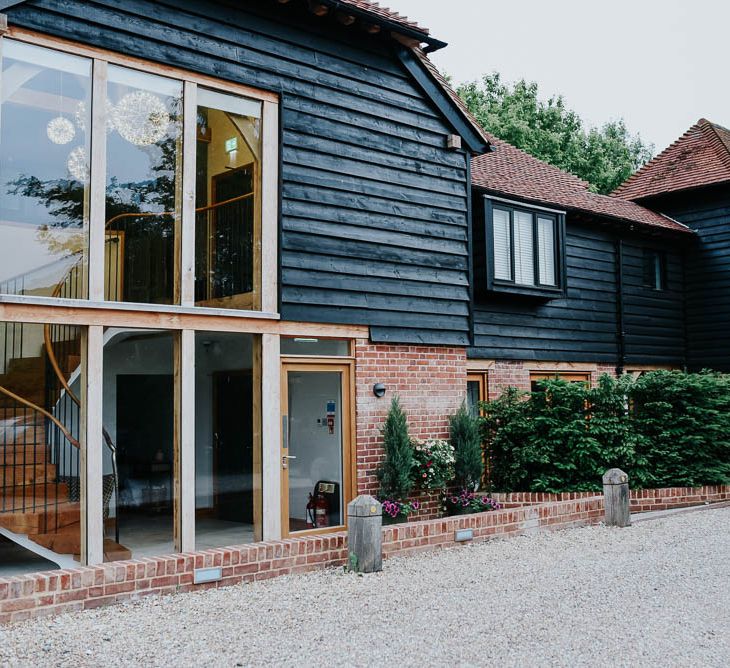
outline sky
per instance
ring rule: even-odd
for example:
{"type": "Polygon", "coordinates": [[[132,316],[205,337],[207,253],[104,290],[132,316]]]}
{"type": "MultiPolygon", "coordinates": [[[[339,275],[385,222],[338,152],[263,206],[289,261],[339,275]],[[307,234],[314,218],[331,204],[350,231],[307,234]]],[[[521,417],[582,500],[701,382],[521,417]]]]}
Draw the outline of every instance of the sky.
{"type": "Polygon", "coordinates": [[[445,49],[430,55],[437,66],[457,83],[480,78],[482,74],[498,70],[508,82],[523,78],[538,82],[542,98],[562,93],[569,108],[575,109],[588,125],[599,125],[611,119],[624,118],[629,129],[654,145],[658,152],[671,143],[702,117],[730,128],[730,80],[727,67],[730,56],[728,29],[730,25],[730,1],[716,0],[381,0],[381,5],[389,6],[432,30],[430,34],[450,44],[445,49]]]}

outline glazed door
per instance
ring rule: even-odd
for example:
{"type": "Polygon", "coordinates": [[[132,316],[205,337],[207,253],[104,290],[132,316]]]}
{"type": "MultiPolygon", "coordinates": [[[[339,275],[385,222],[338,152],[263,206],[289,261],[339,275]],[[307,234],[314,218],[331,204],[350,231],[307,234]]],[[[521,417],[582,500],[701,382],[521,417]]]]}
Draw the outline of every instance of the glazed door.
{"type": "Polygon", "coordinates": [[[350,366],[341,364],[284,364],[282,374],[282,535],[309,530],[324,531],[344,525],[346,504],[349,500],[351,423],[350,388],[350,366]]]}

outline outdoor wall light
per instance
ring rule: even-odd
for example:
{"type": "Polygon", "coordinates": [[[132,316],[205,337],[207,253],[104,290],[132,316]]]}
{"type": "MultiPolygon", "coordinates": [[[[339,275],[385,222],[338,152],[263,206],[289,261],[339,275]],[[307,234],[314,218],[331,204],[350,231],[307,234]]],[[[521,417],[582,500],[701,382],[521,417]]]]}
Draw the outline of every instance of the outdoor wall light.
{"type": "Polygon", "coordinates": [[[376,397],[381,398],[385,395],[386,391],[386,386],[382,383],[378,383],[373,386],[373,393],[376,397]]]}

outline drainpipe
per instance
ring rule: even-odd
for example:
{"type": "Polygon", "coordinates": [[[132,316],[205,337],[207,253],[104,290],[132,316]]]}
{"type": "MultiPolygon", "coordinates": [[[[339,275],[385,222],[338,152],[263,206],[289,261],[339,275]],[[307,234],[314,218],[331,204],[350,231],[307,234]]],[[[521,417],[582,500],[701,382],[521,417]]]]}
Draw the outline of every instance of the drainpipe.
{"type": "Polygon", "coordinates": [[[617,376],[621,376],[624,372],[626,360],[625,331],[624,324],[624,306],[623,283],[623,239],[618,239],[615,244],[616,266],[617,313],[617,339],[618,353],[616,371],[617,376]]]}

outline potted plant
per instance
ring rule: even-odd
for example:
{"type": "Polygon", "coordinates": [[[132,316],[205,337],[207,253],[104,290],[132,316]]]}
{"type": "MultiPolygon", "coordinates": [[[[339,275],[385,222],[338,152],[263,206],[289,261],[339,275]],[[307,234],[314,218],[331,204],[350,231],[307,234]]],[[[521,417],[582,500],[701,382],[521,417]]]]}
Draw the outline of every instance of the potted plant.
{"type": "Polygon", "coordinates": [[[382,431],[384,454],[384,459],[377,472],[380,488],[379,496],[383,506],[383,520],[386,524],[405,520],[409,514],[418,509],[418,503],[408,503],[408,498],[413,486],[412,472],[414,467],[413,450],[408,432],[407,418],[398,398],[394,396],[382,431]]]}
{"type": "Polygon", "coordinates": [[[446,488],[453,481],[455,473],[454,468],[455,459],[453,446],[447,441],[442,439],[431,439],[423,440],[412,438],[414,463],[413,472],[414,482],[422,490],[428,492],[440,491],[446,488]]]}
{"type": "Polygon", "coordinates": [[[444,494],[443,508],[446,513],[450,515],[469,514],[497,510],[501,508],[500,504],[490,497],[466,490],[462,490],[459,494],[455,495],[444,494]]]}

